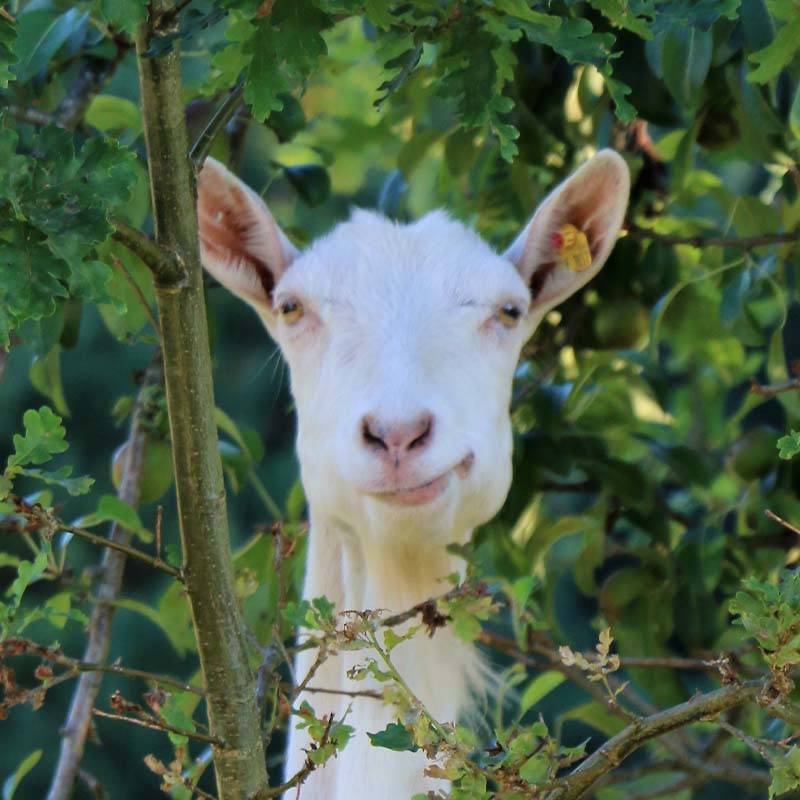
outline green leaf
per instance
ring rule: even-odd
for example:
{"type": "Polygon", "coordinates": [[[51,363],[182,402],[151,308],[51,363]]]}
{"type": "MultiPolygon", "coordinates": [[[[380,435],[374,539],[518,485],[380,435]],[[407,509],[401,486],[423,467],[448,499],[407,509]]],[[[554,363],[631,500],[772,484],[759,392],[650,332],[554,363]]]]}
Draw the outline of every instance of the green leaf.
{"type": "Polygon", "coordinates": [[[777,440],[777,445],[779,452],[778,454],[781,459],[789,460],[795,457],[800,451],[800,431],[793,431],[777,440]]]}
{"type": "Polygon", "coordinates": [[[519,710],[520,715],[524,715],[530,709],[538,703],[547,695],[564,682],[565,678],[564,674],[557,671],[552,670],[543,672],[539,675],[530,683],[521,696],[519,710]]]}
{"type": "MultiPolygon", "coordinates": [[[[170,695],[167,700],[161,708],[161,715],[167,724],[178,729],[193,733],[197,729],[191,714],[187,713],[181,704],[182,698],[178,695],[170,695]]],[[[188,737],[169,731],[168,734],[170,741],[177,747],[188,744],[188,737]]]]}
{"type": "Polygon", "coordinates": [[[36,556],[33,562],[27,561],[21,561],[17,568],[17,576],[8,589],[8,595],[12,598],[13,606],[18,607],[25,592],[30,585],[40,579],[46,570],[48,565],[48,549],[43,547],[36,556]]]}
{"type": "Polygon", "coordinates": [[[147,18],[147,0],[99,0],[99,8],[102,17],[113,29],[130,33],[135,33],[136,29],[147,18]]]}
{"type": "Polygon", "coordinates": [[[76,527],[92,527],[105,522],[112,522],[118,524],[135,535],[144,542],[152,542],[152,534],[144,528],[138,514],[135,509],[114,495],[103,495],[100,500],[96,511],[75,521],[76,527]]]}
{"type": "Polygon", "coordinates": [[[795,140],[800,140],[800,83],[799,83],[790,109],[789,118],[789,123],[791,132],[795,140]]]}
{"type": "Polygon", "coordinates": [[[45,357],[36,356],[29,371],[29,378],[34,388],[52,402],[57,412],[63,416],[69,416],[69,411],[64,394],[61,372],[60,346],[56,345],[45,357]]]}
{"type": "Polygon", "coordinates": [[[703,31],[697,28],[678,26],[668,30],[664,38],[662,49],[662,66],[664,83],[680,106],[694,108],[700,100],[700,91],[706,79],[711,63],[713,48],[713,36],[710,30],[703,31]]]}
{"type": "Polygon", "coordinates": [[[86,494],[94,483],[94,479],[86,476],[71,477],[73,469],[72,465],[66,465],[54,470],[46,471],[38,469],[27,468],[19,470],[21,474],[49,485],[54,485],[64,489],[72,496],[77,496],[86,494]]]}
{"type": "Polygon", "coordinates": [[[538,753],[527,759],[522,765],[519,771],[519,776],[528,783],[535,785],[542,782],[549,776],[550,770],[550,763],[546,754],[542,753],[538,753]]]}
{"type": "Polygon", "coordinates": [[[141,131],[141,113],[138,105],[125,98],[105,94],[94,97],[85,115],[85,122],[105,133],[112,131],[125,131],[137,136],[141,131]]]}
{"type": "Polygon", "coordinates": [[[2,795],[2,800],[13,800],[16,791],[22,781],[26,776],[39,762],[44,751],[40,749],[32,752],[21,762],[13,774],[8,777],[3,784],[2,795]]]}
{"type": "Polygon", "coordinates": [[[17,467],[29,464],[41,464],[50,460],[54,455],[62,453],[68,449],[68,445],[65,439],[65,430],[61,423],[61,417],[57,416],[48,406],[43,406],[37,411],[30,408],[23,416],[23,422],[25,429],[25,435],[14,435],[13,440],[15,451],[8,459],[8,467],[17,467]]]}
{"type": "Polygon", "coordinates": [[[607,72],[605,74],[606,85],[610,96],[615,105],[615,113],[618,119],[625,123],[629,123],[635,120],[637,116],[636,110],[632,104],[628,102],[627,97],[632,91],[630,87],[616,79],[607,72]]]}
{"type": "Polygon", "coordinates": [[[380,747],[395,751],[405,751],[416,752],[419,748],[414,742],[413,734],[404,726],[398,723],[389,723],[383,731],[375,733],[366,732],[372,745],[376,747],[380,747]]]}
{"type": "Polygon", "coordinates": [[[17,34],[17,30],[15,26],[4,17],[0,15],[0,88],[6,88],[10,81],[14,79],[14,71],[8,68],[16,64],[17,60],[15,53],[15,45],[17,34]]]}
{"type": "Polygon", "coordinates": [[[307,77],[316,65],[318,59],[328,51],[320,32],[330,24],[330,18],[318,10],[311,0],[296,0],[295,2],[277,4],[269,15],[257,20],[252,34],[244,45],[244,54],[251,56],[247,71],[244,98],[250,104],[254,118],[263,122],[273,110],[282,110],[283,104],[279,95],[304,85],[307,77]]]}
{"type": "Polygon", "coordinates": [[[750,55],[749,60],[758,66],[747,77],[748,81],[758,83],[766,83],[778,76],[781,71],[788,65],[800,47],[800,15],[795,13],[794,17],[781,28],[771,43],[765,48],[750,55]]]}
{"type": "Polygon", "coordinates": [[[769,789],[769,799],[775,797],[800,787],[800,748],[793,746],[788,752],[781,754],[774,759],[770,772],[771,782],[769,789]]]}
{"type": "Polygon", "coordinates": [[[15,67],[17,78],[20,82],[26,82],[43,70],[56,52],[88,17],[88,13],[77,8],[73,8],[57,16],[49,9],[36,10],[21,14],[18,20],[15,51],[19,60],[15,67]]]}

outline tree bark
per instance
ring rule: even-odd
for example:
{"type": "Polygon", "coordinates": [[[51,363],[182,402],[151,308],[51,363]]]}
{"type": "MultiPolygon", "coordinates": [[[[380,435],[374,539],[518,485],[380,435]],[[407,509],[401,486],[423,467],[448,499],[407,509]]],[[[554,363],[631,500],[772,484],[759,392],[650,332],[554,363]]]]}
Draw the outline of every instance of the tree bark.
{"type": "Polygon", "coordinates": [[[208,336],[199,253],[194,178],[185,126],[180,66],[176,42],[166,55],[147,56],[151,41],[164,33],[153,26],[174,4],[165,0],[152,0],[149,19],[137,33],[137,50],[156,242],[183,265],[184,277],[172,279],[156,278],[156,296],[162,330],[165,382],[171,431],[186,589],[190,603],[207,696],[210,733],[225,743],[213,748],[219,800],[246,800],[268,784],[255,697],[255,678],[248,661],[244,628],[234,590],[234,576],[230,553],[222,468],[218,450],[208,336]]]}
{"type": "MultiPolygon", "coordinates": [[[[84,673],[79,679],[63,730],[59,757],[46,800],[66,800],[71,797],[90,729],[93,709],[99,693],[104,675],[100,671],[84,673]]],[[[126,554],[115,549],[109,549],[104,553],[101,563],[101,578],[96,592],[97,600],[90,619],[87,643],[82,661],[104,666],[108,658],[115,604],[122,586],[126,554]]],[[[149,430],[144,409],[144,402],[149,388],[160,382],[160,360],[155,358],[146,371],[131,420],[126,452],[126,457],[117,497],[133,507],[138,507],[146,448],[149,438],[149,430]]],[[[122,546],[128,546],[132,535],[118,524],[113,524],[109,534],[109,542],[122,546]]]]}

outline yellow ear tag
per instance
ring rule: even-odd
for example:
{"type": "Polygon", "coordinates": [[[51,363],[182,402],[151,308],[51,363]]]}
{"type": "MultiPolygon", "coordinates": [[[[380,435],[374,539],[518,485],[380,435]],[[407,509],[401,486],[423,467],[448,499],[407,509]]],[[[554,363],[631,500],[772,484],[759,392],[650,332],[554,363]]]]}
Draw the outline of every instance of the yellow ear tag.
{"type": "Polygon", "coordinates": [[[551,237],[553,247],[557,260],[566,265],[571,271],[576,272],[584,271],[590,267],[593,259],[586,234],[576,227],[570,224],[564,224],[551,237]]]}

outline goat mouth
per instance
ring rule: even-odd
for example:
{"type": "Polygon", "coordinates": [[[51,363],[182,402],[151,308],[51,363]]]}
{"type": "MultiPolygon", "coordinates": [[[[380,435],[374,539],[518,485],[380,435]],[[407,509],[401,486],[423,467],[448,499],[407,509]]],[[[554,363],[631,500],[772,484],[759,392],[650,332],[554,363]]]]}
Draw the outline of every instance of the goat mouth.
{"type": "Polygon", "coordinates": [[[456,465],[432,480],[412,487],[388,491],[374,492],[374,496],[381,500],[390,504],[410,507],[423,505],[431,502],[441,496],[447,488],[453,472],[461,478],[465,478],[471,467],[474,460],[474,454],[470,453],[456,465]]]}

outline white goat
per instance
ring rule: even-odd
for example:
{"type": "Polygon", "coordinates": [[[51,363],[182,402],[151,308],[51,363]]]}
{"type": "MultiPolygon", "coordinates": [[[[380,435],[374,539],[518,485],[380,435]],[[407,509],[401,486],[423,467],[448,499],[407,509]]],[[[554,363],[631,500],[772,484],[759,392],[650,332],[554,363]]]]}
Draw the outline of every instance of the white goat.
{"type": "MultiPolygon", "coordinates": [[[[465,540],[500,509],[510,485],[512,440],[509,411],[512,380],[521,348],[546,313],[592,278],[608,258],[623,220],[629,192],[629,172],[622,158],[607,149],[594,156],[544,200],[534,217],[502,257],[475,233],[438,210],[407,226],[362,209],[300,254],[283,234],[260,197],[216,161],[208,159],[199,177],[199,218],[203,264],[214,277],[255,309],[287,358],[298,416],[298,449],[303,483],[309,500],[311,528],[304,597],[327,596],[338,609],[385,609],[398,612],[443,591],[442,578],[460,569],[444,547],[465,540]],[[558,257],[558,230],[567,223],[586,234],[591,254],[579,270],[558,257]]],[[[302,789],[303,800],[407,800],[414,794],[447,787],[423,775],[425,756],[370,747],[366,733],[381,730],[393,719],[392,709],[372,699],[316,694],[308,699],[319,715],[352,709],[347,721],[357,732],[342,754],[312,774],[302,789]]],[[[473,682],[480,672],[477,654],[445,628],[431,638],[419,635],[394,650],[399,672],[437,719],[454,722],[469,706],[473,682]]],[[[313,683],[331,689],[366,688],[345,677],[360,655],[344,653],[325,662],[313,683]]],[[[302,766],[307,739],[303,732],[291,732],[286,775],[302,766]]],[[[298,656],[297,674],[304,675],[314,658],[313,651],[298,656]]]]}

